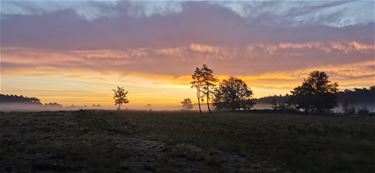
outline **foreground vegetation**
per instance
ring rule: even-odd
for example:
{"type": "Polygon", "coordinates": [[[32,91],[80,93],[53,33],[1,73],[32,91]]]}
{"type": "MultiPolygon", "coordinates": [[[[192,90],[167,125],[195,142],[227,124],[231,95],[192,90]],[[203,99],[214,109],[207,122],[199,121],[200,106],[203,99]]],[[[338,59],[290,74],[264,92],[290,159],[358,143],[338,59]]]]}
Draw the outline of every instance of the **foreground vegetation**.
{"type": "Polygon", "coordinates": [[[226,113],[200,114],[193,112],[147,112],[125,111],[121,112],[103,111],[74,111],[70,112],[50,112],[0,113],[0,172],[307,172],[362,172],[375,172],[375,118],[361,118],[312,116],[293,114],[259,113],[226,113]]]}

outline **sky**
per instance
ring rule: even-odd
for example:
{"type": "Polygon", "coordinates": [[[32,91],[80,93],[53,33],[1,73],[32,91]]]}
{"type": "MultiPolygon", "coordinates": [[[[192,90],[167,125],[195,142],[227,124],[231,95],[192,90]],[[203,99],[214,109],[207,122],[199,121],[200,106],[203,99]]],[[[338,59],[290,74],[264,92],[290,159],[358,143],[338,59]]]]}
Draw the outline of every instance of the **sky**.
{"type": "Polygon", "coordinates": [[[40,98],[42,102],[57,102],[66,106],[99,104],[108,107],[113,107],[113,87],[124,86],[129,92],[129,108],[143,108],[147,104],[162,107],[177,107],[184,98],[190,98],[195,101],[195,91],[190,86],[191,75],[196,67],[206,63],[220,79],[235,76],[245,80],[254,93],[255,98],[277,94],[285,94],[301,83],[312,70],[321,70],[327,72],[332,82],[338,82],[340,90],[375,85],[375,5],[373,0],[359,0],[309,1],[305,0],[251,1],[129,1],[109,0],[105,1],[37,0],[1,0],[0,4],[1,74],[1,93],[31,96],[40,98]]]}

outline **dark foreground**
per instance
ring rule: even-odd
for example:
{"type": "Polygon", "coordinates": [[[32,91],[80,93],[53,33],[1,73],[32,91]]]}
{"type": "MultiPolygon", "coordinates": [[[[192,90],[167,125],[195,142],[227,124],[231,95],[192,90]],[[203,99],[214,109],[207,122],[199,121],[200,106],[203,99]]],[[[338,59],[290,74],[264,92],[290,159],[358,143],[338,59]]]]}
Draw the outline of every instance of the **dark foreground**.
{"type": "Polygon", "coordinates": [[[191,112],[120,112],[98,111],[78,111],[74,112],[4,113],[0,113],[0,172],[224,172],[330,172],[357,172],[366,173],[375,172],[375,118],[352,118],[256,113],[229,113],[199,114],[191,112]]]}

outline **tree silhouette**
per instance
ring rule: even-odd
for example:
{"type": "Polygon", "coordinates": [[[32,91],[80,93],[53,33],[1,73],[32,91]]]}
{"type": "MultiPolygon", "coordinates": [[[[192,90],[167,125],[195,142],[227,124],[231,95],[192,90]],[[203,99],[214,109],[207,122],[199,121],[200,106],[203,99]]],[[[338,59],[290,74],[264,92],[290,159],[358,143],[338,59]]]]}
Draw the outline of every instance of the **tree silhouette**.
{"type": "Polygon", "coordinates": [[[238,78],[233,77],[229,77],[228,79],[222,81],[217,89],[215,89],[215,96],[214,103],[217,109],[220,110],[233,110],[231,111],[238,109],[251,109],[255,103],[253,102],[251,98],[253,94],[252,90],[250,89],[244,81],[238,78]]]}
{"type": "Polygon", "coordinates": [[[152,112],[152,105],[150,104],[146,104],[146,109],[150,112],[152,112]]]}
{"type": "Polygon", "coordinates": [[[115,104],[119,107],[116,109],[120,110],[122,105],[125,104],[129,103],[128,99],[126,98],[128,93],[128,91],[125,91],[123,87],[119,87],[118,85],[117,89],[113,89],[114,93],[114,97],[113,97],[115,104]]]}
{"type": "Polygon", "coordinates": [[[0,94],[0,103],[22,103],[31,104],[42,105],[41,100],[35,97],[26,97],[22,95],[18,96],[19,95],[8,95],[0,94]]]}
{"type": "Polygon", "coordinates": [[[191,88],[196,88],[197,92],[196,90],[196,96],[197,96],[199,112],[202,113],[201,109],[201,105],[202,95],[201,88],[203,85],[203,81],[202,70],[201,72],[200,68],[196,67],[196,68],[192,76],[193,81],[190,83],[192,84],[191,88]]]}
{"type": "Polygon", "coordinates": [[[337,105],[336,100],[336,96],[338,84],[336,83],[332,83],[328,80],[328,76],[325,72],[314,71],[309,74],[308,79],[305,79],[302,85],[295,88],[291,92],[292,94],[290,98],[290,103],[295,106],[296,109],[304,109],[305,113],[314,112],[322,113],[323,112],[328,111],[337,105]]]}
{"type": "Polygon", "coordinates": [[[193,81],[191,82],[192,86],[192,88],[196,88],[197,90],[197,95],[199,111],[201,112],[200,102],[204,100],[205,97],[206,101],[206,102],[209,113],[211,113],[210,103],[211,95],[213,94],[213,90],[216,85],[217,80],[215,76],[213,74],[213,70],[209,68],[206,64],[203,64],[201,68],[197,67],[192,76],[193,81]]]}
{"type": "Polygon", "coordinates": [[[190,98],[185,98],[181,103],[183,108],[187,110],[189,110],[193,108],[193,106],[192,102],[190,98]]]}
{"type": "MultiPolygon", "coordinates": [[[[279,95],[269,96],[267,97],[270,101],[272,109],[278,111],[289,111],[293,110],[290,106],[289,101],[289,97],[290,97],[287,93],[285,96],[279,95]]],[[[263,100],[265,98],[264,96],[263,100]]]]}
{"type": "Polygon", "coordinates": [[[203,66],[201,69],[203,81],[203,86],[202,91],[206,98],[206,102],[209,113],[211,113],[210,104],[211,95],[213,95],[213,91],[215,86],[216,86],[216,82],[218,82],[218,80],[213,74],[213,70],[209,68],[208,67],[206,64],[203,64],[203,66]]]}
{"type": "Polygon", "coordinates": [[[337,97],[338,102],[354,105],[352,104],[359,104],[357,105],[364,104],[368,104],[375,105],[375,86],[372,86],[368,88],[354,88],[353,90],[349,90],[347,89],[343,91],[337,93],[337,97]]]}
{"type": "Polygon", "coordinates": [[[51,103],[45,103],[44,106],[52,107],[57,108],[63,108],[63,105],[59,104],[55,102],[51,103]]]}

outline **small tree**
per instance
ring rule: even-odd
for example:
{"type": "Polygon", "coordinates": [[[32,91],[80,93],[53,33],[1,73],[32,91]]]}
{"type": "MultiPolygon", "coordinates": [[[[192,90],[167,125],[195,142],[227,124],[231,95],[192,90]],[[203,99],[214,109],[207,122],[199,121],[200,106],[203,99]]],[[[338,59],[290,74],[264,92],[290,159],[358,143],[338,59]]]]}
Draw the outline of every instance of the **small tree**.
{"type": "Polygon", "coordinates": [[[118,106],[117,109],[120,110],[122,105],[125,104],[129,103],[129,102],[127,98],[128,91],[125,91],[123,87],[119,87],[118,85],[117,89],[113,89],[114,93],[114,97],[113,97],[115,104],[116,105],[118,106]]]}
{"type": "Polygon", "coordinates": [[[238,78],[232,77],[222,81],[219,85],[219,86],[215,91],[215,96],[214,103],[217,109],[220,110],[233,110],[231,111],[238,109],[251,109],[255,103],[253,102],[251,98],[253,94],[252,90],[250,89],[244,81],[238,78]]]}
{"type": "Polygon", "coordinates": [[[190,98],[185,98],[181,103],[181,104],[183,108],[183,109],[188,110],[192,109],[193,107],[192,100],[191,102],[190,98]]]}
{"type": "Polygon", "coordinates": [[[291,104],[295,106],[296,109],[304,109],[305,113],[314,112],[319,112],[319,113],[323,112],[328,111],[337,105],[336,100],[336,94],[338,90],[337,87],[338,87],[337,83],[331,83],[328,79],[328,75],[324,72],[314,71],[309,74],[308,79],[305,79],[302,85],[295,88],[291,92],[292,94],[289,100],[291,104]]]}
{"type": "Polygon", "coordinates": [[[146,109],[150,112],[152,112],[152,105],[150,104],[146,104],[146,109]]]}

